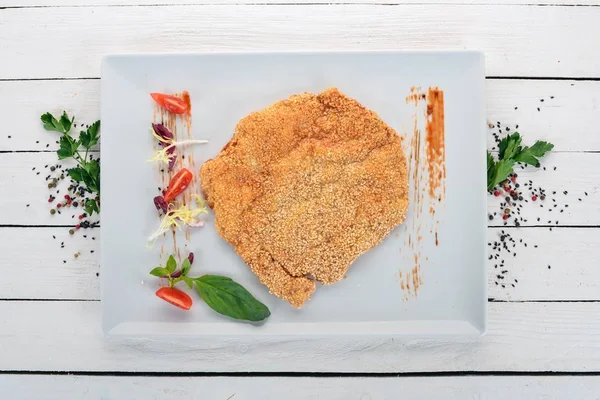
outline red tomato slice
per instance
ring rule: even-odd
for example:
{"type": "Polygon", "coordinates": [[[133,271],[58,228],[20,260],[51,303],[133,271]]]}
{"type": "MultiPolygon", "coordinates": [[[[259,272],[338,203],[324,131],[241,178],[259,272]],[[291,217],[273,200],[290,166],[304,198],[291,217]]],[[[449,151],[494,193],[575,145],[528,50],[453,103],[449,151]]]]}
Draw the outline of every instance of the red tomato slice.
{"type": "Polygon", "coordinates": [[[178,289],[171,287],[163,287],[157,290],[156,295],[167,302],[185,310],[189,310],[192,305],[192,299],[187,293],[183,292],[178,289]]]}
{"type": "Polygon", "coordinates": [[[186,168],[185,167],[173,176],[166,191],[164,195],[164,199],[167,203],[173,200],[180,194],[184,191],[193,179],[193,173],[186,168]]]}
{"type": "Polygon", "coordinates": [[[159,93],[150,93],[151,97],[155,100],[156,103],[163,107],[168,111],[174,114],[182,114],[189,110],[188,104],[184,100],[172,95],[170,95],[159,93]]]}

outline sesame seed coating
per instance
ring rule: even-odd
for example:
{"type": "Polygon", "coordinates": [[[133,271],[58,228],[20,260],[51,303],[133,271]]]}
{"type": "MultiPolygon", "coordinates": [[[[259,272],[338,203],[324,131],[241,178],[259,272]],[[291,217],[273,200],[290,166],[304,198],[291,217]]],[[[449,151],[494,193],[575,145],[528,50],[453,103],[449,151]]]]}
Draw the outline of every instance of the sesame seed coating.
{"type": "Polygon", "coordinates": [[[217,232],[234,247],[236,251],[272,293],[286,300],[296,307],[301,307],[315,290],[315,281],[330,284],[340,280],[355,259],[381,242],[384,237],[405,219],[408,205],[408,185],[406,160],[399,135],[375,114],[333,87],[319,94],[303,93],[275,103],[263,110],[252,113],[240,121],[231,140],[215,158],[206,162],[200,169],[201,186],[208,204],[214,211],[217,232]]]}

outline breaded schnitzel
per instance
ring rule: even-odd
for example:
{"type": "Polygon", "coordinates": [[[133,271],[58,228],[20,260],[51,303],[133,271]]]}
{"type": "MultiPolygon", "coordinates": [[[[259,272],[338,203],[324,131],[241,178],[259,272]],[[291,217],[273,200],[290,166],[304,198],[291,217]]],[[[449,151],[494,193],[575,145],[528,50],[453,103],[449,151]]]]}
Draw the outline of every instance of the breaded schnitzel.
{"type": "Polygon", "coordinates": [[[286,300],[296,307],[301,307],[315,290],[315,280],[327,284],[341,280],[354,259],[381,242],[384,237],[405,219],[408,203],[408,185],[406,160],[399,135],[375,114],[333,87],[319,94],[303,93],[275,103],[265,109],[246,116],[237,125],[232,139],[215,158],[206,162],[200,169],[201,186],[208,204],[214,211],[217,232],[230,244],[272,293],[286,300]]]}

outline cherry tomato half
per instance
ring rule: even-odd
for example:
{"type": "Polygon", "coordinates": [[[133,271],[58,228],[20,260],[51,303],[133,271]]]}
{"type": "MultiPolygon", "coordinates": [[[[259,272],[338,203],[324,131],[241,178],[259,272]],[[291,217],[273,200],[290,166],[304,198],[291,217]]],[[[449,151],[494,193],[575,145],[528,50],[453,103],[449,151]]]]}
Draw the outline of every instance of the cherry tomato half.
{"type": "Polygon", "coordinates": [[[156,295],[167,302],[185,310],[189,310],[192,305],[192,300],[190,296],[186,293],[178,289],[171,287],[163,287],[157,290],[156,295]]]}
{"type": "Polygon", "coordinates": [[[173,176],[166,191],[164,195],[164,199],[167,203],[173,200],[180,194],[184,191],[193,179],[193,173],[186,168],[184,168],[173,176]]]}
{"type": "Polygon", "coordinates": [[[151,97],[155,100],[156,103],[163,107],[168,111],[174,114],[182,114],[188,111],[189,106],[184,100],[175,96],[159,93],[150,93],[151,97]]]}

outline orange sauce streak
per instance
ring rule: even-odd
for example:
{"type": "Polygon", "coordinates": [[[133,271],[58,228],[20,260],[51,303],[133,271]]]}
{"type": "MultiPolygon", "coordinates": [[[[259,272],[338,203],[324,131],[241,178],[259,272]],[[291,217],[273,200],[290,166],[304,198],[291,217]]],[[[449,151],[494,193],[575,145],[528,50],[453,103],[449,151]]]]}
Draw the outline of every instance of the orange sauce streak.
{"type": "Polygon", "coordinates": [[[416,296],[423,283],[420,262],[420,254],[422,250],[422,240],[421,229],[425,229],[434,234],[435,245],[439,247],[439,221],[435,215],[437,207],[445,199],[445,181],[446,177],[445,154],[444,107],[444,96],[443,91],[436,87],[429,87],[426,93],[422,92],[420,87],[412,87],[406,99],[406,104],[414,104],[415,108],[413,134],[409,141],[408,170],[412,188],[410,209],[413,216],[411,229],[405,226],[405,242],[410,252],[414,256],[410,260],[413,265],[412,269],[403,275],[400,273],[401,288],[407,291],[410,296],[416,296]],[[419,127],[419,119],[422,114],[425,118],[424,135],[419,127]],[[424,215],[424,208],[428,199],[430,219],[424,215]],[[427,101],[424,108],[422,101],[427,101]]]}
{"type": "MultiPolygon", "coordinates": [[[[441,187],[446,176],[445,157],[445,142],[444,119],[444,92],[437,88],[429,88],[427,96],[426,125],[426,140],[427,144],[426,148],[429,177],[429,193],[432,199],[440,198],[439,194],[440,190],[444,191],[445,188],[441,187]]],[[[435,213],[434,208],[431,213],[435,213]]]]}

